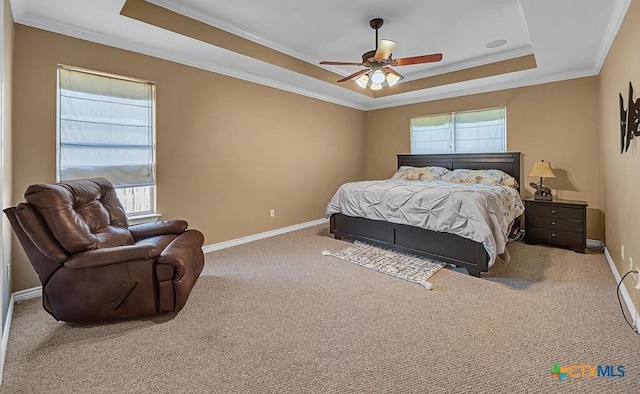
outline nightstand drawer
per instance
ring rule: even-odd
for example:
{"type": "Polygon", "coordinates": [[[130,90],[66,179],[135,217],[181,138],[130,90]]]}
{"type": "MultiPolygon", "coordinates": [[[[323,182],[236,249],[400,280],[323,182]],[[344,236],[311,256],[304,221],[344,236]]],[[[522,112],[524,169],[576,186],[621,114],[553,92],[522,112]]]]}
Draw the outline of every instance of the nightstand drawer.
{"type": "Polygon", "coordinates": [[[573,232],[583,232],[583,222],[580,220],[569,220],[550,217],[538,216],[533,216],[529,215],[527,221],[528,219],[530,227],[573,232]]]}
{"type": "Polygon", "coordinates": [[[586,211],[587,203],[583,201],[579,201],[557,200],[545,202],[537,201],[530,198],[524,199],[525,207],[525,242],[528,244],[547,243],[565,247],[570,247],[575,251],[579,253],[584,253],[586,245],[586,211]]]}
{"type": "Polygon", "coordinates": [[[558,243],[570,245],[582,245],[584,242],[584,235],[580,232],[571,232],[531,227],[528,228],[528,236],[531,241],[558,243]]]}
{"type": "Polygon", "coordinates": [[[528,215],[533,216],[556,217],[566,219],[582,220],[582,215],[583,211],[581,208],[559,207],[554,205],[538,204],[528,204],[528,215]]]}

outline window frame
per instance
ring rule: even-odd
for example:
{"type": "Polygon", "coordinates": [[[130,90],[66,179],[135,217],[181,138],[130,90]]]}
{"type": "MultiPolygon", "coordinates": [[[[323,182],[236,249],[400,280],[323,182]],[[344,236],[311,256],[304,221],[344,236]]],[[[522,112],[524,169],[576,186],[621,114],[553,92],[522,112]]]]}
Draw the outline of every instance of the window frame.
{"type": "Polygon", "coordinates": [[[434,114],[417,116],[411,117],[409,126],[410,132],[410,154],[439,154],[462,153],[496,153],[494,152],[460,152],[455,150],[456,117],[457,114],[470,113],[494,110],[502,109],[504,113],[503,146],[503,150],[497,152],[507,152],[507,106],[499,106],[497,107],[493,107],[470,110],[449,112],[434,114]],[[438,116],[449,116],[451,125],[449,135],[449,150],[446,152],[420,153],[414,151],[414,138],[413,123],[414,119],[434,117],[438,116]]]}
{"type": "MultiPolygon", "coordinates": [[[[143,220],[149,218],[157,218],[160,216],[157,212],[157,177],[156,134],[156,84],[152,81],[105,72],[61,64],[57,64],[56,71],[56,182],[60,182],[61,177],[60,166],[61,142],[61,115],[60,92],[60,70],[65,69],[73,71],[81,72],[103,77],[119,79],[134,82],[148,84],[151,90],[152,136],[152,153],[153,183],[150,193],[150,211],[130,212],[126,212],[128,218],[135,220],[143,220]]],[[[121,188],[115,187],[115,189],[125,189],[126,187],[121,188]]]]}

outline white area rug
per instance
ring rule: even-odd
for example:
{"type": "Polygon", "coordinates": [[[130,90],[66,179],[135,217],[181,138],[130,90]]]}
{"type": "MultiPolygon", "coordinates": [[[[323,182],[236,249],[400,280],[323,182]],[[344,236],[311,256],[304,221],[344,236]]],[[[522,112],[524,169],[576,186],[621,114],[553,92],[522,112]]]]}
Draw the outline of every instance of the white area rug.
{"type": "Polygon", "coordinates": [[[430,290],[433,288],[428,279],[438,271],[447,265],[446,263],[419,256],[409,254],[385,249],[360,242],[356,240],[353,245],[336,253],[332,253],[323,250],[322,254],[332,256],[342,260],[347,261],[378,272],[411,282],[419,284],[430,290]]]}

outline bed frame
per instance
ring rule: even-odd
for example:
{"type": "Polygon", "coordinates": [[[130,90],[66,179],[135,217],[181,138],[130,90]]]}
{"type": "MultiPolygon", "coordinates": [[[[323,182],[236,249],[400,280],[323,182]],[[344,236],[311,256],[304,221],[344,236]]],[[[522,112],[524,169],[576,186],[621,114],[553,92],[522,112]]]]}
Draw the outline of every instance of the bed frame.
{"type": "MultiPolygon", "coordinates": [[[[347,238],[375,244],[387,248],[415,254],[465,267],[471,275],[479,277],[481,272],[487,272],[489,257],[482,244],[453,234],[433,231],[411,226],[348,216],[338,213],[330,217],[330,231],[336,239],[347,238]]],[[[520,152],[505,152],[504,153],[448,154],[397,155],[397,165],[418,167],[437,166],[453,169],[499,169],[514,177],[520,184],[520,152]]]]}

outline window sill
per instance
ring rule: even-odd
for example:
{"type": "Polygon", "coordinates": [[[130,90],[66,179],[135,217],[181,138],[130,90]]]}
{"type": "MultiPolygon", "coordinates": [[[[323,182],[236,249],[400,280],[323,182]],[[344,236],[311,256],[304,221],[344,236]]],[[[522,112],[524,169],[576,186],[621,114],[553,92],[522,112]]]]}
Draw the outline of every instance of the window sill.
{"type": "Polygon", "coordinates": [[[129,225],[135,225],[153,222],[156,222],[161,216],[161,214],[155,213],[153,214],[148,214],[129,216],[128,219],[129,225]]]}

